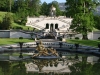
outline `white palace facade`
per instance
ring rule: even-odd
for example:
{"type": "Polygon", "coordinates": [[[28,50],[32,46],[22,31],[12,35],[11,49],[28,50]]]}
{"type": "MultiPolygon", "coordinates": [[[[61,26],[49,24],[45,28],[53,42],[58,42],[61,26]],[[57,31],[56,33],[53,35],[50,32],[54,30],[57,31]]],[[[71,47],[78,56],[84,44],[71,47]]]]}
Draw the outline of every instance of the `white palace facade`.
{"type": "Polygon", "coordinates": [[[26,26],[30,26],[39,30],[43,30],[42,33],[44,36],[48,35],[52,36],[51,35],[55,37],[58,37],[67,34],[65,33],[69,31],[69,28],[71,24],[72,18],[66,18],[65,16],[61,16],[57,17],[56,14],[56,8],[52,5],[50,9],[50,13],[49,17],[45,16],[35,17],[27,17],[27,21],[26,26]]]}
{"type": "Polygon", "coordinates": [[[35,28],[39,30],[43,30],[44,34],[44,35],[48,35],[51,31],[52,32],[54,36],[59,36],[63,34],[63,35],[67,33],[66,32],[70,31],[69,30],[69,28],[71,24],[72,18],[66,18],[65,16],[53,17],[49,17],[42,16],[38,17],[37,18],[35,17],[27,17],[27,21],[26,26],[29,26],[35,28]]]}

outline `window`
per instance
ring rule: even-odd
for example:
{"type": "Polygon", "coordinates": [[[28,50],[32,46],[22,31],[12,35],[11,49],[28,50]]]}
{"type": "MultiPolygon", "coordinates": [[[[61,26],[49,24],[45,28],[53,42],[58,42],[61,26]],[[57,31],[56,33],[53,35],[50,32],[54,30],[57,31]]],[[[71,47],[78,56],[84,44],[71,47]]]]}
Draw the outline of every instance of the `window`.
{"type": "Polygon", "coordinates": [[[50,29],[51,33],[53,30],[53,24],[51,22],[50,29]]]}
{"type": "Polygon", "coordinates": [[[49,24],[47,22],[46,26],[46,29],[49,29],[49,24]]]}
{"type": "Polygon", "coordinates": [[[58,29],[58,24],[55,24],[55,29],[58,29]]]}

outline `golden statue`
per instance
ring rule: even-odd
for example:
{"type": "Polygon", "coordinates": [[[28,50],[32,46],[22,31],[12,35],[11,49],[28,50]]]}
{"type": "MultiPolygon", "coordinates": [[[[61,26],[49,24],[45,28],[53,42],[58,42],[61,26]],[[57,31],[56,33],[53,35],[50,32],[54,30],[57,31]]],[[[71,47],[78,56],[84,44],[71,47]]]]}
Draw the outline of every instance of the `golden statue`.
{"type": "Polygon", "coordinates": [[[42,43],[42,41],[39,41],[41,42],[37,45],[36,50],[39,52],[35,54],[34,53],[33,57],[42,56],[50,56],[51,55],[58,56],[58,54],[56,50],[52,48],[45,48],[42,43]],[[49,51],[49,52],[48,53],[48,51],[49,51]]]}
{"type": "Polygon", "coordinates": [[[58,54],[55,49],[52,48],[48,50],[50,51],[52,55],[54,55],[58,56],[58,54]]]}

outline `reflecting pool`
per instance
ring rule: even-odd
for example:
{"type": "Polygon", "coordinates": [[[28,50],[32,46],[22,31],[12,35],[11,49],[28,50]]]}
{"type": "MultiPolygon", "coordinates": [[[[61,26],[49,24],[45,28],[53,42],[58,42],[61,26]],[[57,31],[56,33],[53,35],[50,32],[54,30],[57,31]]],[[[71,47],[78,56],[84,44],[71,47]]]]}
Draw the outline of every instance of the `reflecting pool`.
{"type": "MultiPolygon", "coordinates": [[[[29,58],[23,59],[25,58],[20,58],[17,60],[0,60],[0,75],[100,75],[100,58],[95,56],[87,55],[80,54],[76,54],[72,53],[74,54],[68,54],[61,57],[57,59],[37,59],[29,58]]],[[[14,58],[13,59],[17,58],[17,56],[10,56],[10,58],[14,58]]],[[[4,55],[4,57],[2,55],[2,58],[8,57],[6,56],[8,55],[4,55]]],[[[27,56],[22,56],[25,57],[27,56]]]]}

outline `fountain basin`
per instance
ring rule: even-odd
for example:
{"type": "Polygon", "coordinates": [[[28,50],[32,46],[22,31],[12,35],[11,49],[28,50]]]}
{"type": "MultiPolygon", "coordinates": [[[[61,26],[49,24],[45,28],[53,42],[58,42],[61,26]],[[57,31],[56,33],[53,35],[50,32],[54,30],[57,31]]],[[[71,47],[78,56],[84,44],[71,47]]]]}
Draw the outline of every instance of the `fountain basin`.
{"type": "Polygon", "coordinates": [[[49,56],[45,56],[41,55],[41,56],[32,57],[32,58],[37,59],[54,59],[61,58],[59,56],[55,56],[53,55],[49,56]]]}

